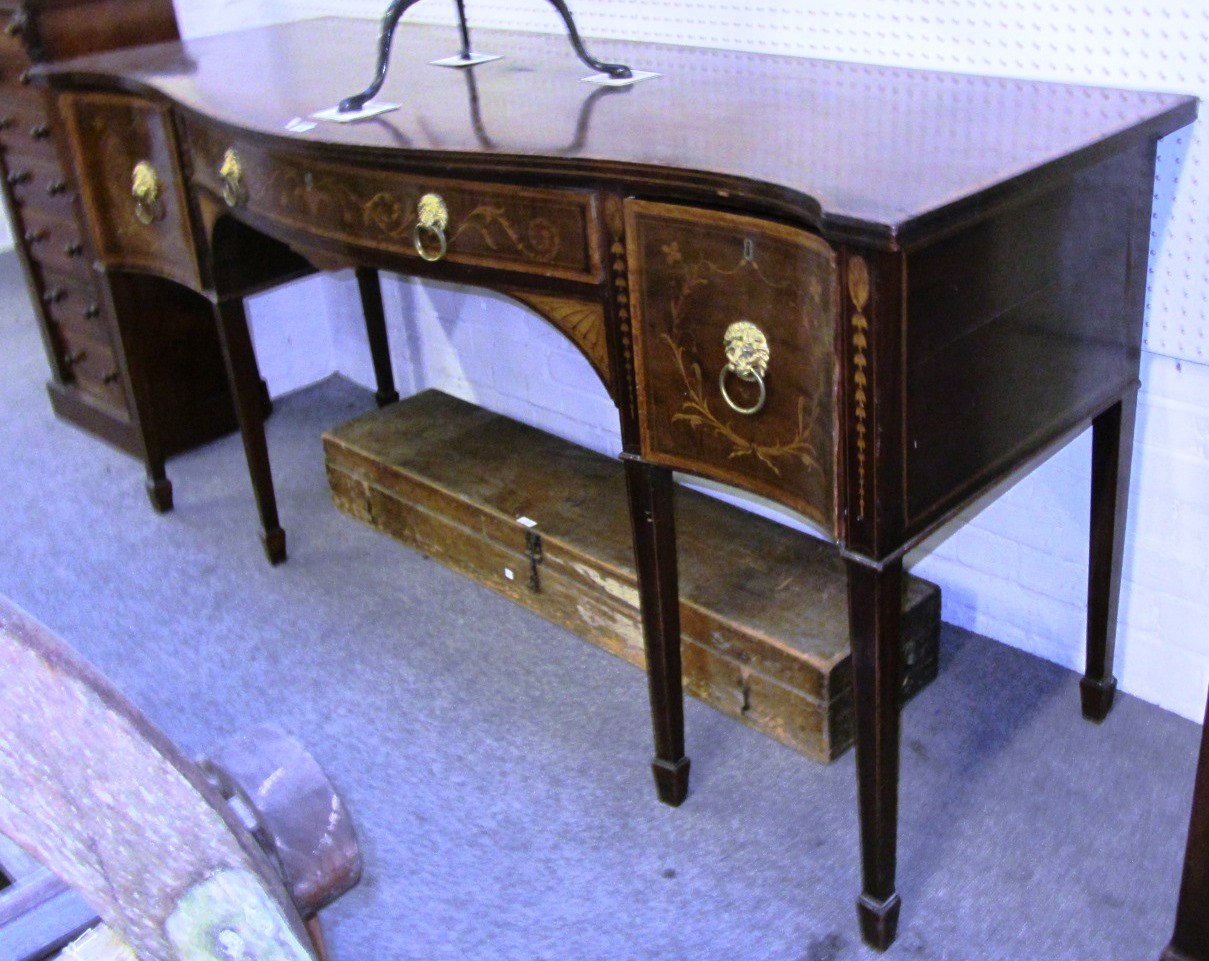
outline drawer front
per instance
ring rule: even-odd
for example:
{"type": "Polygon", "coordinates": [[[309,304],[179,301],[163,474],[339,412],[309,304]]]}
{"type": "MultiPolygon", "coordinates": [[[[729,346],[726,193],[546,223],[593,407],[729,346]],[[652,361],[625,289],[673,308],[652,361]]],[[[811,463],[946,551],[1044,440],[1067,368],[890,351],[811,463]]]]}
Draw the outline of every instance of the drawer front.
{"type": "Polygon", "coordinates": [[[53,325],[63,367],[71,382],[79,389],[112,408],[125,411],[127,407],[121,376],[113,350],[107,343],[74,326],[53,325]]]}
{"type": "Polygon", "coordinates": [[[27,21],[26,15],[16,10],[0,10],[0,65],[28,64],[28,57],[23,45],[23,39],[24,25],[27,21]]]}
{"type": "MultiPolygon", "coordinates": [[[[448,262],[595,283],[602,279],[596,200],[589,192],[476,183],[326,163],[283,150],[248,144],[234,144],[217,131],[195,125],[188,133],[194,181],[216,194],[223,194],[223,180],[218,176],[228,149],[234,149],[242,174],[243,195],[239,202],[257,217],[335,244],[348,244],[419,260],[416,242],[419,200],[428,193],[440,196],[448,217],[443,231],[447,248],[439,259],[448,262]]],[[[429,230],[420,235],[429,256],[440,253],[440,238],[429,230]]]]}
{"type": "Polygon", "coordinates": [[[59,99],[63,120],[81,169],[76,171],[80,195],[90,222],[97,254],[108,266],[129,268],[159,274],[199,290],[200,278],[192,240],[191,220],[177,163],[176,141],[168,111],[136,98],[103,94],[65,94],[59,99]]]}
{"type": "Polygon", "coordinates": [[[57,157],[54,145],[49,116],[41,91],[37,89],[0,84],[0,145],[9,157],[10,165],[15,165],[14,155],[21,158],[33,155],[53,162],[57,157]]]}
{"type": "Polygon", "coordinates": [[[10,98],[17,97],[27,94],[33,95],[34,100],[40,100],[41,91],[33,85],[31,75],[31,64],[23,55],[18,58],[0,58],[0,102],[8,102],[10,98]]]}
{"type": "Polygon", "coordinates": [[[45,210],[49,215],[64,218],[74,218],[72,202],[75,196],[74,185],[63,172],[56,159],[30,155],[19,156],[14,153],[6,153],[7,174],[14,203],[22,209],[35,208],[45,210]]]}
{"type": "Polygon", "coordinates": [[[835,254],[820,238],[806,232],[747,217],[631,200],[625,210],[636,374],[643,454],[648,460],[711,477],[774,498],[835,533],[836,507],[835,331],[839,314],[835,254]]]}
{"type": "Polygon", "coordinates": [[[19,211],[22,242],[31,261],[47,270],[85,277],[89,276],[89,270],[84,253],[85,249],[77,222],[65,213],[49,211],[43,208],[25,207],[19,211]]]}
{"type": "Polygon", "coordinates": [[[108,328],[104,319],[95,285],[77,278],[48,272],[43,272],[40,277],[41,294],[47,317],[57,325],[73,329],[103,343],[109,341],[108,328]]]}

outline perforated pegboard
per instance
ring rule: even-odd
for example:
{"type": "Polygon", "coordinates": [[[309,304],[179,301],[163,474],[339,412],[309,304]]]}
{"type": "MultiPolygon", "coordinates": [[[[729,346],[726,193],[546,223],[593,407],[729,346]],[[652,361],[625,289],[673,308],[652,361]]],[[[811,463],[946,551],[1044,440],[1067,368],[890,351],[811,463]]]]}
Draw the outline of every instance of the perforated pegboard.
{"type": "MultiPolygon", "coordinates": [[[[644,40],[1037,79],[1185,92],[1209,98],[1209,2],[1205,0],[800,0],[796,2],[745,2],[738,0],[568,0],[584,35],[644,40]]],[[[1146,342],[1151,351],[1209,364],[1209,247],[1205,233],[1209,211],[1209,143],[1198,126],[1161,143],[1156,191],[1146,342]]],[[[547,0],[467,0],[471,25],[557,32],[562,26],[547,0]]],[[[274,0],[272,8],[298,16],[337,13],[376,17],[385,9],[386,1],[274,0]]],[[[408,13],[408,19],[453,23],[454,0],[425,0],[408,13]]],[[[657,64],[633,64],[639,68],[659,69],[657,64]]]]}

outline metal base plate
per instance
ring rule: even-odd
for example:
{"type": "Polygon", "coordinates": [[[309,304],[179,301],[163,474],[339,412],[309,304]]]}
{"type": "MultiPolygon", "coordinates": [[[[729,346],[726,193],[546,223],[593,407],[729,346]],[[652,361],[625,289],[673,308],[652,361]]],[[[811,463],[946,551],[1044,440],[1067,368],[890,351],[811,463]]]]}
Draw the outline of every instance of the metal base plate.
{"type": "Polygon", "coordinates": [[[312,119],[342,123],[346,123],[375,116],[399,108],[400,104],[382,101],[371,100],[358,111],[341,112],[337,106],[324,109],[311,114],[312,119]]]}
{"type": "Polygon", "coordinates": [[[612,87],[620,87],[632,85],[641,81],[662,76],[658,73],[642,71],[633,71],[630,77],[620,78],[611,76],[606,73],[600,73],[581,78],[582,82],[590,83],[612,87]]]}
{"type": "Polygon", "coordinates": [[[464,57],[460,54],[436,60],[430,61],[430,65],[445,67],[462,68],[502,59],[502,55],[498,55],[473,52],[464,57]]]}

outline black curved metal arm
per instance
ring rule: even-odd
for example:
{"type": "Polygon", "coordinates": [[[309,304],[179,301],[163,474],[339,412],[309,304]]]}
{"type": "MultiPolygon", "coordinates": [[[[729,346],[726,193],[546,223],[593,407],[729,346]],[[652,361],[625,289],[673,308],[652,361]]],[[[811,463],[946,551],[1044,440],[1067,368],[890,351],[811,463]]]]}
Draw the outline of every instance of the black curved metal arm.
{"type": "MultiPolygon", "coordinates": [[[[392,0],[383,18],[379,38],[378,60],[374,78],[368,87],[360,93],[346,98],[339,103],[338,110],[343,113],[359,111],[379,92],[385,80],[394,32],[403,14],[419,0],[392,0]]],[[[616,79],[626,79],[632,76],[631,68],[625,65],[597,60],[588,53],[577,30],[571,13],[564,0],[549,0],[561,16],[566,26],[570,42],[578,58],[589,67],[616,79]]],[[[462,59],[468,59],[470,52],[469,33],[463,0],[457,0],[457,6],[462,46],[462,59]]]]}
{"type": "Polygon", "coordinates": [[[587,51],[581,39],[569,9],[563,0],[549,0],[564,20],[571,44],[580,60],[588,66],[598,71],[618,79],[628,79],[633,75],[630,67],[622,64],[603,62],[592,57],[587,51]]]}
{"type": "Polygon", "coordinates": [[[379,38],[378,60],[374,78],[367,88],[360,93],[346,98],[339,103],[338,112],[354,112],[362,109],[366,103],[374,97],[382,87],[386,76],[394,31],[403,13],[420,0],[392,0],[383,18],[379,38]]]}

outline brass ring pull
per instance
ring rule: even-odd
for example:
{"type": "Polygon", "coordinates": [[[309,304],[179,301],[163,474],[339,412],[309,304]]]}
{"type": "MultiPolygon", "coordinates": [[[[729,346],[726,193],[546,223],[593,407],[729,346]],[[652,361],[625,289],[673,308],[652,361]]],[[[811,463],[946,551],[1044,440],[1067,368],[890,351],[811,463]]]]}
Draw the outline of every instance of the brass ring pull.
{"type": "Polygon", "coordinates": [[[442,198],[438,194],[431,193],[421,196],[417,206],[418,218],[413,234],[415,248],[420,257],[432,263],[440,260],[447,254],[448,246],[445,230],[448,225],[448,211],[442,198]],[[425,240],[435,238],[437,249],[435,253],[431,252],[425,240]]]}
{"type": "Polygon", "coordinates": [[[234,208],[243,205],[248,200],[248,191],[240,158],[234,149],[228,149],[225,153],[219,169],[219,175],[222,181],[222,195],[225,202],[229,207],[234,208]]]}
{"type": "Polygon", "coordinates": [[[767,397],[765,378],[770,357],[770,351],[766,337],[760,329],[748,321],[738,321],[729,326],[724,335],[724,347],[728,361],[719,374],[719,389],[725,402],[735,412],[744,415],[754,415],[764,408],[767,397]],[[726,384],[727,374],[733,374],[743,381],[756,383],[758,387],[758,398],[753,405],[746,407],[737,404],[728,393],[726,384]]]}
{"type": "Polygon", "coordinates": [[[154,167],[147,161],[139,161],[133,168],[131,194],[134,201],[134,215],[141,224],[148,226],[162,219],[166,212],[161,198],[162,182],[154,167]]]}

